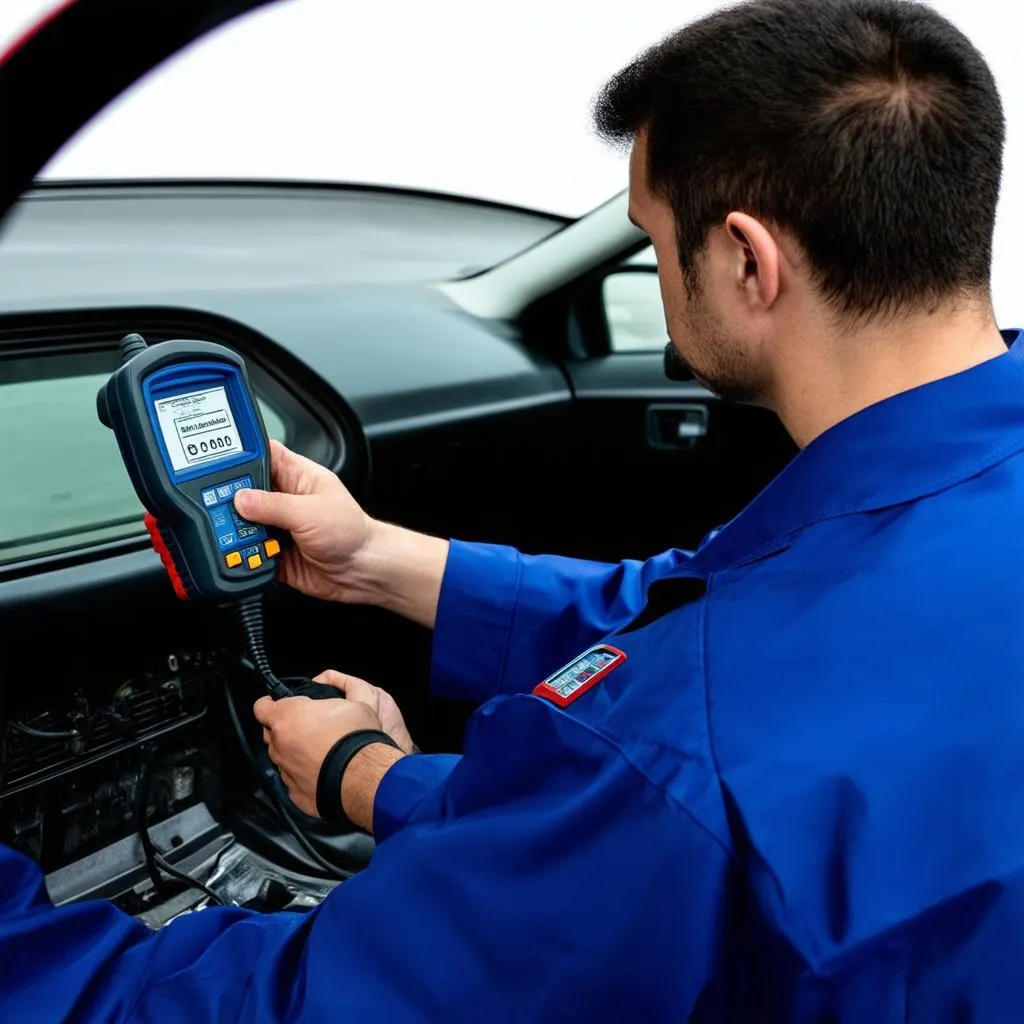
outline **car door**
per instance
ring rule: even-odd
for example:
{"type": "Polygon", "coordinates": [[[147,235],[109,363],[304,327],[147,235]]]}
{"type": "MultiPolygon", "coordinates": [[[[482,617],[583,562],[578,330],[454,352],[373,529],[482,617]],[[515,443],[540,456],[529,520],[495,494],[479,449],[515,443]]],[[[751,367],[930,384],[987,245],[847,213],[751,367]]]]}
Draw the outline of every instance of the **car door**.
{"type": "Polygon", "coordinates": [[[573,553],[601,559],[641,558],[671,547],[692,548],[712,529],[733,517],[780,471],[796,451],[774,414],[721,401],[694,380],[670,380],[665,374],[665,347],[668,341],[653,252],[648,248],[567,288],[529,312],[524,321],[534,337],[558,346],[574,397],[573,425],[562,453],[563,499],[575,504],[575,529],[566,532],[564,543],[573,553]]]}

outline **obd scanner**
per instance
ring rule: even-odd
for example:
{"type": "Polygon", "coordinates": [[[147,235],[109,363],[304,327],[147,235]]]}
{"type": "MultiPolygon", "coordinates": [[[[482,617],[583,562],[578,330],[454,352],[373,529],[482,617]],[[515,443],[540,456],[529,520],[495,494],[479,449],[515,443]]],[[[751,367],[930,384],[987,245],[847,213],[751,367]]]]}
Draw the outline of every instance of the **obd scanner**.
{"type": "Polygon", "coordinates": [[[121,364],[96,396],[99,421],[114,431],[129,477],[146,511],[144,522],[179,599],[212,601],[232,608],[241,628],[249,660],[272,696],[343,697],[335,688],[299,678],[281,681],[272,673],[264,651],[262,593],[274,580],[283,538],[263,526],[243,519],[234,509],[234,494],[242,488],[270,489],[269,439],[241,357],[226,347],[203,341],[170,340],[151,347],[139,334],[130,334],[120,342],[121,364]]]}

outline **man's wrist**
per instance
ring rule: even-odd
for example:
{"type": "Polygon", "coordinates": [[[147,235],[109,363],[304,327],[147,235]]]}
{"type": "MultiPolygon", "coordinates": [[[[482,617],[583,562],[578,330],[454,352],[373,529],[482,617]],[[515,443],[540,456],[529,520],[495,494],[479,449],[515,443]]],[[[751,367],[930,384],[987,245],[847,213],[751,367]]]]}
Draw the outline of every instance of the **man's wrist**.
{"type": "Polygon", "coordinates": [[[401,528],[369,517],[366,538],[360,549],[353,557],[348,570],[349,588],[359,603],[381,605],[386,601],[399,543],[398,533],[401,528]]]}
{"type": "Polygon", "coordinates": [[[341,781],[341,801],[346,815],[352,823],[368,832],[372,832],[374,806],[377,790],[386,773],[398,760],[408,756],[399,749],[383,743],[372,743],[357,752],[347,766],[341,781]]]}
{"type": "Polygon", "coordinates": [[[413,532],[393,524],[371,519],[368,524],[366,540],[347,568],[344,601],[378,606],[402,615],[430,628],[434,623],[449,547],[449,541],[413,532]]]}
{"type": "Polygon", "coordinates": [[[382,546],[382,541],[379,535],[384,524],[367,515],[366,536],[360,548],[349,556],[335,569],[336,590],[331,599],[347,604],[369,605],[378,603],[375,598],[380,586],[376,577],[378,564],[382,559],[377,552],[382,546]]]}

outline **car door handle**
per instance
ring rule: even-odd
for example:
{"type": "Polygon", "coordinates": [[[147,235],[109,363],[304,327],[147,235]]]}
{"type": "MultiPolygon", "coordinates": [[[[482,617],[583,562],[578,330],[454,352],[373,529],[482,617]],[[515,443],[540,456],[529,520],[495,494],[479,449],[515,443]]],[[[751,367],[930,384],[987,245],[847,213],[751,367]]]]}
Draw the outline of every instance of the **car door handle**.
{"type": "Polygon", "coordinates": [[[697,404],[653,404],[647,407],[646,416],[646,433],[649,446],[659,450],[685,450],[692,449],[700,439],[706,436],[708,429],[708,411],[705,406],[697,404]]]}

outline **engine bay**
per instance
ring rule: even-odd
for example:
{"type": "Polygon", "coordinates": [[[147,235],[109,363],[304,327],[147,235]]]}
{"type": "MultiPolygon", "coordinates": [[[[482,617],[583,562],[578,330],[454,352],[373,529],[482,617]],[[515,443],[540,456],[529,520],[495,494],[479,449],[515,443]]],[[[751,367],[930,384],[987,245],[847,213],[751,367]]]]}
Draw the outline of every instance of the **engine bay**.
{"type": "Polygon", "coordinates": [[[215,902],[267,911],[306,910],[317,905],[339,882],[366,864],[373,850],[372,839],[360,833],[335,833],[291,805],[246,711],[260,691],[228,649],[174,651],[132,677],[108,683],[90,680],[58,691],[26,690],[8,703],[0,733],[0,840],[41,864],[55,905],[95,898],[106,899],[154,928],[215,902]]]}

